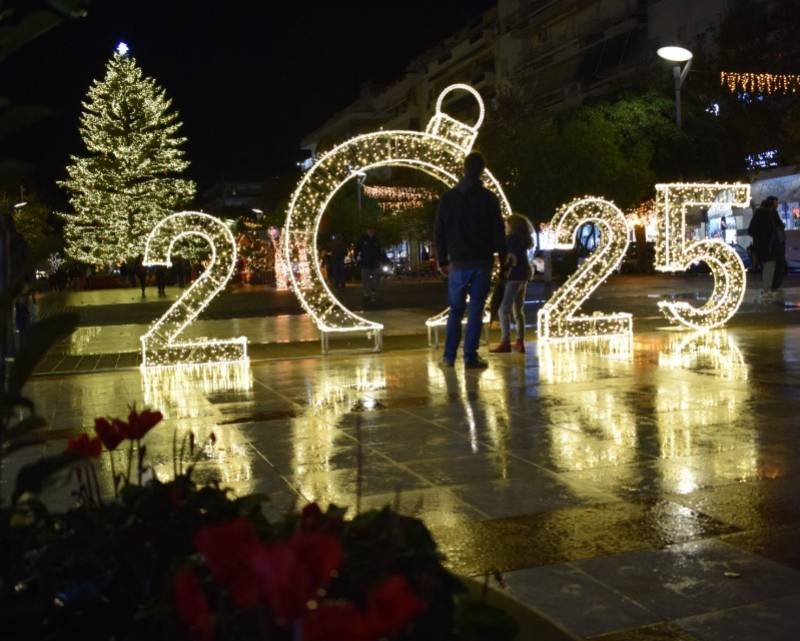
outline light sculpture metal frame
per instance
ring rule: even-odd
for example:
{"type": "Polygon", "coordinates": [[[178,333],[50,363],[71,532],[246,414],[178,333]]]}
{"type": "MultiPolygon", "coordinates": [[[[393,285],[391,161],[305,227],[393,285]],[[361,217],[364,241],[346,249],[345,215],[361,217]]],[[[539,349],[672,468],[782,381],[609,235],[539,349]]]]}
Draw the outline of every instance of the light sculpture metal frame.
{"type": "Polygon", "coordinates": [[[224,289],[233,274],[237,259],[236,240],[224,222],[205,213],[188,211],[171,214],[160,221],[150,233],[147,239],[143,264],[147,266],[171,266],[171,254],[176,242],[191,236],[202,238],[210,248],[209,262],[205,270],[149,329],[140,339],[142,348],[142,367],[189,365],[212,363],[229,363],[247,360],[247,338],[243,336],[229,339],[194,338],[181,340],[180,336],[213,299],[224,289]]]}
{"type": "MultiPolygon", "coordinates": [[[[479,93],[469,85],[455,84],[444,89],[438,97],[436,111],[423,132],[400,130],[380,131],[357,136],[339,145],[321,156],[300,181],[290,201],[283,240],[284,259],[288,265],[297,259],[304,241],[312,252],[308,286],[303,288],[291,270],[289,274],[290,283],[303,308],[311,317],[321,334],[323,353],[328,353],[329,334],[365,333],[373,338],[375,351],[382,349],[383,324],[363,318],[342,304],[328,286],[324,278],[316,241],[322,216],[331,200],[340,188],[350,180],[371,169],[383,167],[405,167],[423,171],[450,187],[454,186],[462,175],[464,158],[470,153],[485,115],[484,105],[479,93]],[[453,91],[469,92],[478,103],[479,115],[474,125],[466,124],[445,113],[443,107],[445,97],[453,91]]],[[[487,169],[483,177],[485,186],[498,196],[504,217],[510,215],[511,209],[501,185],[487,169]]],[[[425,324],[430,328],[446,324],[446,313],[431,317],[425,324]]]]}
{"type": "Polygon", "coordinates": [[[684,301],[660,301],[659,308],[672,323],[697,330],[705,330],[723,326],[737,312],[743,300],[746,287],[746,272],[744,264],[735,250],[720,239],[688,240],[686,218],[689,209],[693,207],[707,207],[713,204],[725,203],[737,207],[747,207],[750,203],[751,190],[749,185],[737,183],[673,183],[656,185],[656,200],[658,232],[656,244],[655,267],[659,272],[685,272],[691,265],[701,261],[706,263],[710,269],[714,284],[712,292],[707,302],[698,308],[684,301]]]}

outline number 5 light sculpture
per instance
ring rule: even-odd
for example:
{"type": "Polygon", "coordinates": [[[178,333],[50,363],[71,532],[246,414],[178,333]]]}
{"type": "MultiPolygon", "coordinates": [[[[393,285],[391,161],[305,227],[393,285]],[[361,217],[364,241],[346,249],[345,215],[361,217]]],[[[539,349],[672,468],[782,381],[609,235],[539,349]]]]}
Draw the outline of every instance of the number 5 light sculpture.
{"type": "MultiPolygon", "coordinates": [[[[290,201],[283,241],[284,259],[288,265],[296,264],[302,247],[306,244],[312,251],[309,280],[302,290],[291,268],[288,275],[294,292],[322,335],[323,352],[327,352],[329,334],[363,332],[374,337],[376,351],[381,348],[382,324],[369,320],[351,311],[336,298],[323,278],[317,246],[317,236],[321,220],[326,208],[338,190],[350,180],[371,169],[388,166],[407,167],[423,171],[451,187],[460,179],[466,155],[471,151],[484,117],[483,101],[477,91],[468,85],[458,84],[447,87],[439,96],[434,115],[423,132],[399,130],[382,131],[356,136],[321,156],[302,178],[290,201]],[[444,98],[453,91],[469,92],[479,104],[479,116],[475,125],[468,125],[443,112],[444,98]]],[[[484,175],[484,184],[499,197],[504,217],[511,213],[510,206],[497,180],[487,170],[484,175]]],[[[444,313],[427,320],[428,327],[444,324],[446,317],[444,313]]]]}
{"type": "Polygon", "coordinates": [[[743,262],[734,249],[718,238],[692,241],[687,238],[686,218],[687,210],[692,207],[706,207],[718,202],[746,208],[750,201],[750,186],[745,184],[722,184],[676,183],[656,185],[656,204],[658,225],[655,264],[657,270],[668,272],[686,271],[692,264],[702,261],[709,266],[713,279],[713,290],[707,302],[700,307],[695,307],[686,302],[660,302],[659,307],[670,321],[698,330],[709,329],[723,325],[736,313],[742,302],[746,286],[746,272],[743,262]]]}
{"type": "Polygon", "coordinates": [[[223,290],[233,274],[237,256],[235,239],[228,228],[222,221],[206,214],[197,212],[180,212],[168,216],[161,220],[148,236],[143,265],[171,266],[171,254],[176,242],[184,238],[194,236],[206,240],[211,252],[207,268],[140,339],[142,347],[142,367],[231,362],[247,360],[247,340],[244,336],[231,339],[217,339],[199,338],[188,340],[178,340],[182,333],[219,292],[223,290]]]}

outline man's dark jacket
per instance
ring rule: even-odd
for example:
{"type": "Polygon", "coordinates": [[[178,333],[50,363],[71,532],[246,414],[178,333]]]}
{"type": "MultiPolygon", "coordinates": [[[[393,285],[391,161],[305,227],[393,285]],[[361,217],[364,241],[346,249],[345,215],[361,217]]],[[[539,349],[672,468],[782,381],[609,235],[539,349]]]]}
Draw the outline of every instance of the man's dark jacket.
{"type": "Polygon", "coordinates": [[[369,236],[368,234],[363,236],[358,242],[356,248],[356,255],[362,269],[379,269],[383,254],[380,243],[377,236],[369,236]]]}
{"type": "Polygon", "coordinates": [[[760,263],[783,259],[785,255],[785,226],[776,209],[762,206],[756,210],[747,231],[753,240],[753,252],[760,263]]]}
{"type": "Polygon", "coordinates": [[[488,267],[492,265],[494,253],[499,253],[503,265],[507,253],[503,223],[499,200],[495,195],[483,186],[479,179],[474,179],[464,176],[455,187],[444,193],[440,200],[435,223],[435,238],[438,264],[442,267],[449,266],[452,270],[488,267]]]}

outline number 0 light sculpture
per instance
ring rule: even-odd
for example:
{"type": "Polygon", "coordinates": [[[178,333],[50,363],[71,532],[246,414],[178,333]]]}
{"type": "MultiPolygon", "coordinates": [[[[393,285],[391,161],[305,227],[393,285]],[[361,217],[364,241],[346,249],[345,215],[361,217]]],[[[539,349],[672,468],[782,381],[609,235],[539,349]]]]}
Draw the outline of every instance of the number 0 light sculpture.
{"type": "MultiPolygon", "coordinates": [[[[362,332],[375,336],[375,348],[380,350],[383,325],[359,316],[340,302],[325,282],[317,249],[317,235],[322,217],[329,203],[339,189],[351,179],[371,169],[389,166],[406,167],[421,170],[452,188],[462,175],[464,158],[471,151],[484,117],[483,101],[477,91],[468,85],[458,84],[447,87],[439,96],[434,115],[423,132],[399,130],[382,131],[356,136],[321,156],[302,178],[290,201],[283,243],[284,258],[288,266],[296,263],[304,243],[312,250],[309,281],[302,290],[293,271],[289,270],[290,281],[295,294],[322,334],[323,352],[327,351],[328,334],[362,332]],[[475,125],[468,125],[443,112],[444,98],[453,91],[466,91],[474,97],[479,107],[479,116],[475,125]]],[[[501,187],[491,173],[485,171],[484,184],[499,197],[504,217],[512,212],[501,187]]],[[[428,320],[428,324],[442,324],[447,320],[440,314],[428,320]]]]}
{"type": "Polygon", "coordinates": [[[247,337],[228,339],[197,338],[188,340],[178,340],[182,333],[219,292],[223,290],[233,274],[237,256],[235,239],[230,231],[222,221],[206,214],[197,212],[180,212],[168,216],[159,222],[148,236],[144,259],[144,265],[171,266],[171,253],[176,242],[188,236],[200,237],[208,243],[211,251],[208,265],[204,271],[166,312],[140,339],[142,346],[142,367],[229,362],[247,360],[247,337]]]}

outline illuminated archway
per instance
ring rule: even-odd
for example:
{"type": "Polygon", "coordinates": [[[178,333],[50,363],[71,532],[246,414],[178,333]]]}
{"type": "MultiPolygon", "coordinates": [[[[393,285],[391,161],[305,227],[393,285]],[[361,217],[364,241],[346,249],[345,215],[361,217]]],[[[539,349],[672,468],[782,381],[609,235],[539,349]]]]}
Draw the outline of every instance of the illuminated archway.
{"type": "MultiPolygon", "coordinates": [[[[329,288],[322,274],[320,258],[315,245],[321,219],[332,198],[347,181],[359,174],[380,167],[405,167],[423,171],[450,187],[454,186],[462,175],[464,158],[471,151],[484,117],[484,105],[478,92],[468,85],[458,84],[446,88],[439,96],[434,114],[424,132],[398,130],[382,131],[361,135],[347,141],[321,156],[301,180],[290,201],[283,241],[284,257],[288,265],[296,260],[303,245],[313,248],[309,281],[302,290],[291,270],[289,274],[292,287],[302,306],[312,318],[322,335],[323,351],[327,351],[327,333],[366,332],[374,336],[376,349],[380,349],[383,325],[360,316],[343,305],[329,288]],[[442,108],[445,95],[457,90],[469,92],[479,105],[479,117],[475,124],[468,125],[444,113],[442,108]]],[[[484,173],[484,184],[500,198],[502,215],[509,216],[512,211],[500,185],[488,170],[484,173]]],[[[428,320],[427,324],[443,324],[446,314],[442,313],[428,320]]]]}

